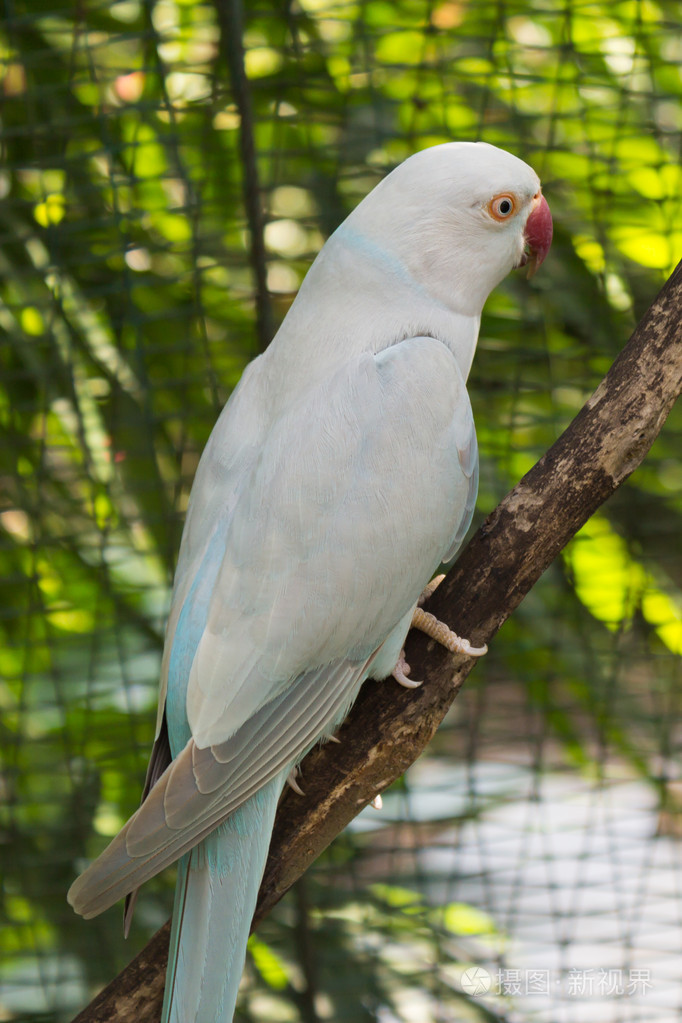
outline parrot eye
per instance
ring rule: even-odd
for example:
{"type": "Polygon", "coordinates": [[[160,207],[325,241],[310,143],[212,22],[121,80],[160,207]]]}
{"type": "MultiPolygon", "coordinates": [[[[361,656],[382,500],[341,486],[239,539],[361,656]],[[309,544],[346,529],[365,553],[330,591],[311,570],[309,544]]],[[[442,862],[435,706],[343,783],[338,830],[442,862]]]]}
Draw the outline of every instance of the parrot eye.
{"type": "Polygon", "coordinates": [[[495,220],[500,221],[508,219],[515,212],[515,201],[512,195],[504,194],[495,197],[491,200],[488,206],[488,211],[495,220]]]}

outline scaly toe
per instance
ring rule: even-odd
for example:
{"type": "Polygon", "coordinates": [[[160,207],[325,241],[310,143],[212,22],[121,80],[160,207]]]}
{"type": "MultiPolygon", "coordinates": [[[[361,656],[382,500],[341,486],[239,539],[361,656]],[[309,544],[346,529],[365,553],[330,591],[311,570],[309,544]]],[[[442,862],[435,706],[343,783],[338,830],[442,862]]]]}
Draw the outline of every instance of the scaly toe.
{"type": "Polygon", "coordinates": [[[480,657],[487,653],[487,646],[473,647],[468,639],[459,637],[442,622],[437,619],[433,614],[424,611],[418,607],[413,614],[412,625],[422,631],[452,652],[475,657],[480,657]]]}
{"type": "Polygon", "coordinates": [[[430,598],[441,583],[445,578],[445,574],[440,574],[432,579],[424,589],[421,594],[418,600],[418,607],[420,607],[430,598]]]}

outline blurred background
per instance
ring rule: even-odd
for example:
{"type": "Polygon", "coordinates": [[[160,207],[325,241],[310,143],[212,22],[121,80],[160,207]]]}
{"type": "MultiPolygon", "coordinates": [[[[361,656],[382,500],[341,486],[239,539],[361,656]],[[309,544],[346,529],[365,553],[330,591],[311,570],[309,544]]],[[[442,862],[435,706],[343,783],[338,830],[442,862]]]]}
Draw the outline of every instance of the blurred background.
{"type": "MultiPolygon", "coordinates": [[[[0,849],[2,884],[0,1021],[68,1021],[138,950],[170,913],[173,871],[146,886],[126,944],[118,908],[87,924],[72,914],[64,895],[76,872],[103,847],[137,805],[153,731],[157,679],[171,579],[191,480],[214,420],[246,364],[270,339],[325,238],[386,171],[418,148],[453,139],[482,139],[507,148],[536,167],[553,212],[556,234],[551,255],[533,282],[514,274],[488,300],[470,384],[482,458],[478,523],[579,411],[682,253],[682,28],[678,2],[553,0],[248,0],[243,10],[236,0],[5,0],[0,28],[0,849]]],[[[383,811],[367,810],[293,889],[252,939],[238,1018],[244,1021],[418,1023],[465,1021],[673,1023],[682,1011],[681,731],[682,573],[682,410],[677,407],[645,463],[580,533],[503,629],[470,678],[428,752],[386,796],[383,811]]]]}

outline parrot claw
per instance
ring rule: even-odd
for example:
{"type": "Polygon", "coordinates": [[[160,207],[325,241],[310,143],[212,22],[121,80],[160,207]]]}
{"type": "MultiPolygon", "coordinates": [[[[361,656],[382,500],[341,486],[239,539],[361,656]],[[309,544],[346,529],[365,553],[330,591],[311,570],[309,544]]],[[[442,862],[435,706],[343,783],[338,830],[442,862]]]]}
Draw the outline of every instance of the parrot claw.
{"type": "Polygon", "coordinates": [[[300,796],[304,796],[305,794],[296,780],[300,772],[299,768],[293,767],[287,777],[286,782],[293,791],[300,796]]]}
{"type": "Polygon", "coordinates": [[[474,657],[480,657],[487,653],[487,644],[480,647],[473,647],[469,640],[458,636],[443,623],[434,616],[418,607],[413,614],[412,627],[416,627],[445,647],[451,652],[463,654],[474,657]]]}
{"type": "Polygon", "coordinates": [[[369,804],[376,810],[381,810],[383,806],[383,802],[381,794],[377,794],[374,798],[369,804]]]}
{"type": "Polygon", "coordinates": [[[453,632],[452,635],[457,642],[457,648],[454,652],[459,652],[472,657],[480,657],[488,653],[488,648],[486,644],[481,647],[473,647],[468,639],[457,637],[453,632]]]}
{"type": "Polygon", "coordinates": [[[405,651],[402,650],[397,664],[391,676],[402,686],[408,688],[417,688],[422,684],[422,680],[412,680],[408,678],[411,670],[410,666],[405,660],[405,651]]]}

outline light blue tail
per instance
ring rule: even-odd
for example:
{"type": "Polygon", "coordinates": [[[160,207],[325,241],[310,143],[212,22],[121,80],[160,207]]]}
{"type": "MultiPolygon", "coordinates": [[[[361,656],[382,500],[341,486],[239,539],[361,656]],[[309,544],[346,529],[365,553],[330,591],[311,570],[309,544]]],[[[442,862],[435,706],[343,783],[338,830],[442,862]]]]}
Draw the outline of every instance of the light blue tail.
{"type": "Polygon", "coordinates": [[[179,862],[165,992],[161,1023],[232,1023],[251,922],[268,851],[277,802],[285,779],[285,772],[269,782],[179,862]]]}

